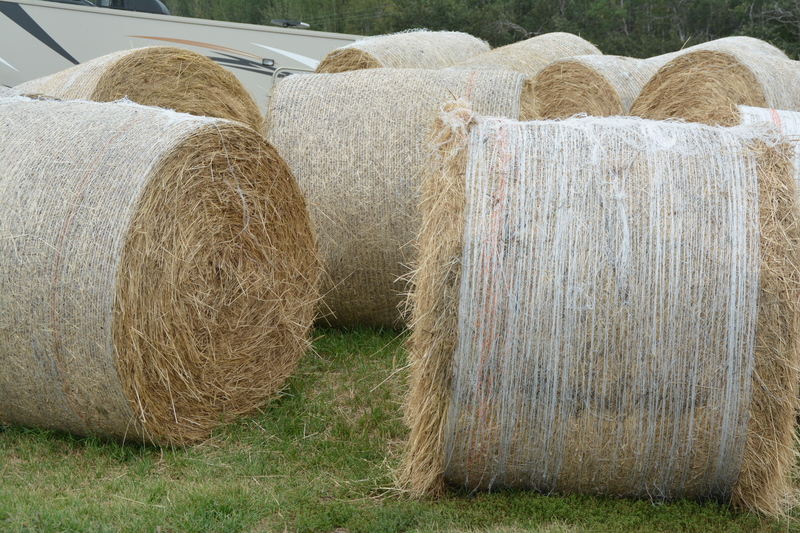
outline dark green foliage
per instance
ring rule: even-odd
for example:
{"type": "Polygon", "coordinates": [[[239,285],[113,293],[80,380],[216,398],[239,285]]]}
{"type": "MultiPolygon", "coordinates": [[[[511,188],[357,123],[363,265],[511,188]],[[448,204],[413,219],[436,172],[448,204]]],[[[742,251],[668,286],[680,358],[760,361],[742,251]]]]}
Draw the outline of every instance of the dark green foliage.
{"type": "Polygon", "coordinates": [[[563,31],[580,35],[599,47],[606,54],[646,57],[674,51],[683,47],[731,35],[747,35],[763,39],[782,49],[794,59],[800,58],[800,0],[164,0],[174,15],[260,24],[269,24],[272,19],[298,20],[309,23],[314,30],[367,35],[393,32],[414,28],[462,31],[487,40],[495,47],[546,32],[563,31]]]}

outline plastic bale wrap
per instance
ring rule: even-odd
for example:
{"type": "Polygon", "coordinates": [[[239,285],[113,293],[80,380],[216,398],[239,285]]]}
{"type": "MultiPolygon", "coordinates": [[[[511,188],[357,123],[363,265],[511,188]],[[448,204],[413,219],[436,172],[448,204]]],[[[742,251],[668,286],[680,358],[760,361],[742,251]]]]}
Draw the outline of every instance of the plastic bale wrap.
{"type": "Polygon", "coordinates": [[[398,33],[368,37],[332,51],[321,61],[316,70],[317,73],[337,73],[355,70],[378,68],[391,68],[434,69],[443,68],[489,50],[490,46],[484,41],[466,33],[447,31],[412,30],[398,33]]]}
{"type": "Polygon", "coordinates": [[[17,97],[0,100],[0,302],[0,420],[8,424],[40,427],[117,439],[180,445],[203,441],[218,424],[253,413],[278,392],[305,348],[318,297],[319,261],[303,198],[288,168],[262,136],[243,124],[129,104],[43,101],[17,97]]]}
{"type": "Polygon", "coordinates": [[[468,98],[475,108],[492,115],[517,117],[531,94],[525,92],[524,74],[502,71],[479,72],[405,69],[372,69],[344,73],[289,77],[277,86],[269,106],[270,140],[290,167],[306,197],[317,234],[325,274],[322,284],[322,313],[325,322],[335,326],[372,325],[403,327],[400,306],[406,284],[400,278],[407,274],[412,251],[408,244],[415,236],[418,222],[417,199],[419,180],[425,164],[425,135],[442,105],[455,96],[468,98]]]}
{"type": "Polygon", "coordinates": [[[566,57],[581,55],[603,54],[600,50],[586,40],[573,34],[560,32],[554,32],[537,36],[521,41],[493,49],[460,62],[449,68],[468,70],[508,70],[520,72],[534,77],[542,69],[553,62],[566,57]]]}
{"type": "Polygon", "coordinates": [[[629,114],[651,119],[677,118],[712,125],[733,126],[739,124],[737,105],[793,110],[800,110],[800,62],[789,60],[783,52],[759,40],[747,37],[730,37],[692,47],[662,67],[643,88],[631,107],[629,114]]]}
{"type": "Polygon", "coordinates": [[[741,124],[745,125],[768,124],[776,130],[780,135],[784,136],[792,147],[792,160],[794,167],[794,176],[796,186],[800,192],[800,112],[751,107],[747,106],[737,106],[741,124]]]}
{"type": "Polygon", "coordinates": [[[263,116],[251,95],[234,75],[204,56],[187,50],[174,47],[145,47],[108,54],[45,77],[29,81],[16,86],[20,92],[51,96],[63,100],[89,100],[99,102],[108,102],[126,98],[139,104],[164,108],[195,115],[228,119],[245,123],[259,132],[264,133],[263,116]]]}
{"type": "Polygon", "coordinates": [[[450,484],[474,490],[504,487],[649,498],[719,498],[746,509],[781,515],[793,504],[798,370],[797,260],[800,241],[795,188],[785,148],[765,128],[713,128],[699,124],[661,123],[632,118],[586,118],[530,123],[475,117],[467,107],[451,106],[431,141],[437,151],[422,184],[419,254],[411,290],[410,389],[405,415],[411,431],[397,483],[417,496],[437,493],[450,484]]]}
{"type": "Polygon", "coordinates": [[[627,115],[631,106],[643,87],[658,70],[662,66],[680,53],[672,53],[645,59],[639,59],[621,56],[599,55],[590,55],[570,57],[553,62],[538,73],[533,82],[537,108],[535,118],[546,119],[566,118],[579,114],[594,116],[604,116],[627,115]]]}

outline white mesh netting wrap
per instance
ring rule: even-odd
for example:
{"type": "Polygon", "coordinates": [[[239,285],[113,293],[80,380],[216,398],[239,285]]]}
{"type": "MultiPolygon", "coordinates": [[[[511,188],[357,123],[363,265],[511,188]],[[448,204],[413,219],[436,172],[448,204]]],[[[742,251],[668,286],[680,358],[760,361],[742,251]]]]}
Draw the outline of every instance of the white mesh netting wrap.
{"type": "Polygon", "coordinates": [[[767,123],[773,127],[791,143],[793,147],[793,161],[795,169],[794,176],[796,185],[800,188],[800,148],[800,112],[770,109],[747,106],[738,106],[741,124],[749,125],[767,123]]]}
{"type": "Polygon", "coordinates": [[[417,231],[417,190],[425,161],[425,136],[441,105],[455,95],[466,95],[480,112],[518,118],[525,94],[522,74],[506,71],[483,71],[479,72],[384,68],[323,75],[291,77],[280,84],[272,97],[269,110],[270,140],[290,167],[304,193],[316,228],[321,255],[326,271],[322,287],[324,320],[334,325],[400,325],[402,316],[398,307],[405,291],[404,277],[407,273],[413,250],[409,245],[417,231]]]}
{"type": "Polygon", "coordinates": [[[634,119],[580,119],[556,123],[483,120],[470,131],[457,345],[453,361],[452,395],[445,433],[445,480],[470,487],[521,486],[542,490],[586,491],[659,498],[697,495],[728,496],[740,472],[748,419],[759,284],[758,186],[754,160],[745,151],[752,129],[713,130],[699,125],[653,123],[634,119]]]}

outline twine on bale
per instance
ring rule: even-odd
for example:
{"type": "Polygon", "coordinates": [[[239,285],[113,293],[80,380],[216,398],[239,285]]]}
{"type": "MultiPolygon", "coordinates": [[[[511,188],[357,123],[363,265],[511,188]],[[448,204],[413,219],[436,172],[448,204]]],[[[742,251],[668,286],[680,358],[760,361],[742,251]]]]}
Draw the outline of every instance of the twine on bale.
{"type": "Polygon", "coordinates": [[[187,50],[174,47],[147,47],[116,52],[96,58],[52,75],[26,82],[17,86],[18,91],[47,95],[64,100],[89,100],[99,102],[109,102],[125,98],[143,105],[172,109],[180,112],[239,121],[262,133],[264,129],[263,117],[253,98],[234,75],[204,56],[187,50]]]}
{"type": "Polygon", "coordinates": [[[332,51],[317,66],[315,73],[337,73],[363,69],[382,68],[421,68],[434,69],[443,68],[489,50],[489,45],[484,41],[464,32],[442,31],[413,30],[397,33],[368,37],[332,51]]]}
{"type": "Polygon", "coordinates": [[[689,121],[713,125],[733,126],[738,124],[737,105],[795,110],[800,110],[800,62],[790,60],[779,50],[756,39],[741,37],[730,37],[689,48],[659,69],[643,88],[631,107],[629,114],[652,119],[680,118],[689,121]]]}
{"type": "Polygon", "coordinates": [[[411,295],[413,318],[410,340],[411,388],[406,411],[412,434],[397,481],[416,496],[436,492],[447,483],[474,489],[521,487],[543,491],[584,492],[658,499],[683,497],[729,499],[738,507],[778,515],[794,503],[794,418],[797,410],[798,316],[793,290],[797,283],[798,231],[796,192],[785,150],[770,133],[755,128],[714,129],[699,125],[623,119],[570,119],[560,122],[521,123],[503,119],[477,119],[463,109],[450,113],[439,143],[440,162],[430,165],[423,186],[420,254],[411,295]],[[452,143],[465,147],[453,156],[452,143]],[[467,120],[476,122],[466,135],[467,120]]]}
{"type": "Polygon", "coordinates": [[[322,320],[334,326],[368,325],[403,327],[400,307],[406,283],[401,279],[407,273],[412,251],[408,245],[413,240],[417,226],[417,189],[425,161],[425,134],[441,106],[455,95],[467,97],[475,108],[489,114],[516,118],[531,96],[522,74],[502,71],[479,72],[406,69],[373,69],[334,74],[290,77],[277,86],[269,107],[270,140],[287,162],[305,195],[317,234],[325,274],[322,284],[322,320]]]}
{"type": "Polygon", "coordinates": [[[194,116],[130,104],[34,101],[19,97],[0,101],[0,296],[0,419],[10,424],[42,427],[111,438],[180,445],[203,441],[221,423],[255,411],[281,388],[305,348],[317,298],[318,259],[304,201],[288,168],[261,135],[239,123],[194,116]]]}

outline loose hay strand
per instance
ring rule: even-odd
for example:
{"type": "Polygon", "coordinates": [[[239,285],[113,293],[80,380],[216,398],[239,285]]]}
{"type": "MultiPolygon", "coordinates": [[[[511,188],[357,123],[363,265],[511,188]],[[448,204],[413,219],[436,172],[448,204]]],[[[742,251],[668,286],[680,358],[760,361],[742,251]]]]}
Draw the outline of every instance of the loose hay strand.
{"type": "Polygon", "coordinates": [[[405,419],[411,429],[402,464],[398,472],[397,483],[415,497],[440,493],[444,487],[442,475],[444,470],[443,459],[444,431],[449,403],[453,353],[457,342],[458,294],[460,284],[465,192],[466,142],[472,111],[463,104],[447,104],[444,110],[449,120],[437,119],[431,131],[429,142],[433,150],[421,184],[420,210],[422,218],[417,244],[419,261],[411,277],[412,287],[407,304],[411,312],[411,333],[407,342],[410,369],[409,392],[405,406],[405,419]]]}
{"type": "Polygon", "coordinates": [[[796,417],[800,411],[798,384],[800,364],[798,290],[800,283],[800,240],[797,194],[791,161],[793,150],[790,146],[771,147],[757,141],[752,148],[758,155],[758,176],[760,248],[760,285],[753,379],[746,447],[739,479],[733,489],[732,502],[739,507],[752,511],[781,516],[798,504],[797,490],[792,479],[797,470],[796,417]]]}

